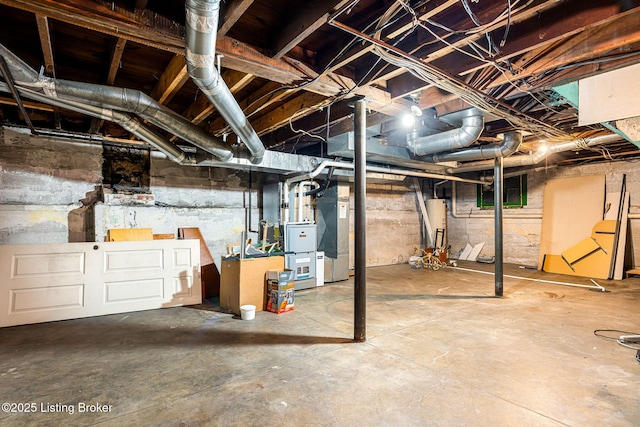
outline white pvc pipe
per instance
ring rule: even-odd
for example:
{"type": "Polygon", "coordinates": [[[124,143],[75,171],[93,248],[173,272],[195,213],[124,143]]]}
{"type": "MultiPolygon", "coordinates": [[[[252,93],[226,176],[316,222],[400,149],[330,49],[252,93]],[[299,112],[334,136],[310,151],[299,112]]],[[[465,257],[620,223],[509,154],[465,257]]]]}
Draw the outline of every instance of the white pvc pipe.
{"type": "MultiPolygon", "coordinates": [[[[303,181],[312,180],[323,172],[323,170],[330,167],[342,169],[354,169],[354,163],[349,163],[326,160],[319,164],[313,171],[289,178],[283,183],[283,200],[284,210],[283,215],[285,223],[289,222],[290,209],[289,205],[290,201],[289,193],[291,184],[303,181]]],[[[463,182],[481,184],[485,184],[485,181],[479,180],[462,178],[454,176],[417,171],[406,170],[375,166],[367,166],[366,170],[370,172],[386,173],[396,175],[417,177],[450,180],[456,182],[463,182]]]]}
{"type": "MultiPolygon", "coordinates": [[[[462,182],[482,184],[486,184],[484,180],[468,179],[449,175],[432,173],[410,170],[396,169],[388,167],[374,166],[367,166],[366,169],[369,172],[385,173],[394,175],[409,176],[427,178],[439,179],[462,182]]],[[[290,184],[294,182],[298,182],[315,178],[326,168],[331,167],[342,169],[354,169],[354,165],[351,163],[332,161],[324,161],[312,171],[307,173],[290,178],[285,181],[290,184]]]]}
{"type": "Polygon", "coordinates": [[[317,188],[321,185],[314,181],[303,181],[296,185],[298,186],[297,195],[298,193],[296,207],[297,205],[297,222],[301,223],[304,222],[304,215],[303,204],[305,189],[306,186],[317,188]]]}
{"type": "MultiPolygon", "coordinates": [[[[543,283],[585,288],[601,290],[603,292],[607,291],[605,288],[598,284],[593,280],[590,280],[596,285],[585,285],[573,283],[565,282],[552,281],[511,275],[503,275],[503,277],[511,278],[513,279],[524,280],[543,283]]],[[[494,273],[480,270],[477,270],[460,267],[450,267],[459,270],[478,273],[490,275],[494,275],[494,273]]]]}

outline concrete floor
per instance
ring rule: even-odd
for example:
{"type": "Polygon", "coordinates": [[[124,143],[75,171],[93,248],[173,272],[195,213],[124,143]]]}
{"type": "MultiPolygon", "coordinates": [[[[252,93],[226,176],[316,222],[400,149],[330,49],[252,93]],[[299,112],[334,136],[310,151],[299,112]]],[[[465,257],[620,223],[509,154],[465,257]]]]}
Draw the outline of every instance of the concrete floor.
{"type": "MultiPolygon", "coordinates": [[[[0,413],[0,426],[63,425],[171,426],[176,425],[267,426],[397,426],[462,425],[485,426],[625,426],[640,425],[640,368],[635,351],[593,334],[595,329],[613,329],[640,333],[640,278],[600,282],[608,292],[505,278],[505,298],[493,298],[493,276],[450,269],[437,271],[415,270],[406,265],[368,268],[367,343],[353,343],[353,280],[296,293],[296,311],[278,315],[259,311],[254,321],[243,321],[221,312],[212,302],[196,307],[182,307],[0,329],[0,401],[34,405],[35,413],[0,413]],[[80,412],[82,406],[100,403],[108,412],[80,412]]],[[[506,265],[505,273],[588,284],[586,279],[550,275],[506,265]]],[[[466,268],[493,268],[482,264],[460,263],[466,268]]]]}

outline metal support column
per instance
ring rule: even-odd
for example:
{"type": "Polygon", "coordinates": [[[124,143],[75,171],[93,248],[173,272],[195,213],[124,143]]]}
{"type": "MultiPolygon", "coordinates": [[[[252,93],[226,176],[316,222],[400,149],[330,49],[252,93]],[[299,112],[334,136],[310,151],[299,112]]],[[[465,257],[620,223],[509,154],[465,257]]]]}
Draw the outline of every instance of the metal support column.
{"type": "Polygon", "coordinates": [[[494,200],[495,224],[494,228],[495,236],[495,297],[503,297],[503,158],[499,157],[495,159],[494,168],[494,200]]]}
{"type": "Polygon", "coordinates": [[[355,276],[354,301],[354,341],[363,343],[366,339],[366,102],[361,98],[355,102],[354,131],[355,149],[354,172],[355,183],[354,188],[354,200],[355,204],[354,221],[355,276]]]}

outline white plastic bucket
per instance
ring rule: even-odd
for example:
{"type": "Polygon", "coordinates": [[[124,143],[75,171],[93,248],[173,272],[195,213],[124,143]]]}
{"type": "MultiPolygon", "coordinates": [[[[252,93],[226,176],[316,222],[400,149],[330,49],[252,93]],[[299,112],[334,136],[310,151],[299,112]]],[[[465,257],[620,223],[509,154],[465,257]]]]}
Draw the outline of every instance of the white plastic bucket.
{"type": "Polygon", "coordinates": [[[244,306],[240,306],[241,315],[241,319],[244,320],[253,320],[255,317],[256,306],[254,305],[242,305],[244,306]]]}

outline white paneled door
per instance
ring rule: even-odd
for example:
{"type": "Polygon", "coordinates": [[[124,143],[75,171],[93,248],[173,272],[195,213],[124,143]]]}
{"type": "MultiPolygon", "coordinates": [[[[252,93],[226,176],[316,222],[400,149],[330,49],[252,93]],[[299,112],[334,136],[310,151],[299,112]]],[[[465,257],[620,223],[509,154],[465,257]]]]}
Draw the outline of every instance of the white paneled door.
{"type": "Polygon", "coordinates": [[[199,240],[156,240],[154,241],[53,244],[41,245],[0,245],[0,327],[60,320],[184,305],[200,304],[202,299],[200,275],[199,240]]]}

